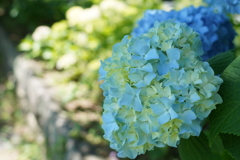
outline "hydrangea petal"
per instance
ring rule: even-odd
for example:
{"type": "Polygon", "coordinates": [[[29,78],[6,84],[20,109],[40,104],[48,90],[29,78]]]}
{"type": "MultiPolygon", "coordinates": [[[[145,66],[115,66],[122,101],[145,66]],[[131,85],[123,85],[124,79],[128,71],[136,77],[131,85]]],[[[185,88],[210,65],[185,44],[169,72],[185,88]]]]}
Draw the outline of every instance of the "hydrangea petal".
{"type": "Polygon", "coordinates": [[[180,50],[177,48],[171,48],[166,51],[166,52],[170,60],[179,60],[180,56],[180,50]]]}
{"type": "Polygon", "coordinates": [[[158,117],[158,122],[160,125],[164,124],[170,120],[170,118],[171,118],[169,113],[168,112],[164,112],[163,114],[158,117]]]}
{"type": "Polygon", "coordinates": [[[147,123],[142,123],[140,126],[143,131],[147,134],[149,134],[150,133],[149,126],[147,123]]]}
{"type": "MultiPolygon", "coordinates": [[[[148,10],[144,13],[144,17],[138,21],[138,26],[133,30],[132,34],[135,38],[141,34],[148,32],[149,29],[155,26],[156,21],[160,22],[164,21],[168,19],[174,19],[179,22],[185,23],[192,28],[187,27],[182,30],[176,30],[175,35],[183,34],[186,38],[193,33],[193,29],[200,34],[203,46],[203,48],[199,44],[197,40],[195,45],[196,53],[205,61],[217,54],[221,53],[234,48],[233,41],[236,34],[230,21],[226,14],[221,12],[226,12],[227,10],[231,13],[236,13],[240,12],[240,2],[236,3],[230,2],[230,0],[221,0],[220,4],[218,0],[204,0],[213,8],[201,6],[197,8],[191,6],[178,11],[172,10],[168,12],[160,10],[148,10]],[[219,11],[216,14],[216,8],[219,11]]],[[[164,51],[173,47],[170,40],[162,43],[161,49],[164,51]]],[[[171,31],[168,29],[163,30],[167,36],[171,36],[171,31]]],[[[180,27],[178,23],[175,27],[176,28],[180,27]]],[[[186,42],[185,40],[181,43],[186,42]]]]}
{"type": "Polygon", "coordinates": [[[148,86],[151,82],[156,76],[156,74],[154,73],[150,73],[146,74],[146,76],[144,78],[144,80],[148,86]]]}
{"type": "Polygon", "coordinates": [[[161,63],[159,62],[157,66],[158,73],[160,76],[164,75],[168,72],[170,67],[169,64],[170,63],[161,63]]]}
{"type": "Polygon", "coordinates": [[[190,101],[193,102],[195,102],[201,99],[199,95],[195,92],[190,96],[190,101]]]}
{"type": "MultiPolygon", "coordinates": [[[[134,158],[140,154],[144,154],[147,150],[151,150],[155,147],[163,147],[167,145],[175,147],[178,145],[180,138],[188,138],[191,136],[199,136],[201,129],[201,121],[209,115],[212,110],[216,108],[216,104],[223,102],[217,92],[222,81],[220,77],[214,75],[213,71],[207,62],[198,61],[201,54],[201,40],[196,32],[185,24],[170,20],[162,23],[155,22],[155,27],[150,29],[148,33],[135,37],[129,39],[125,38],[113,50],[112,57],[107,59],[100,64],[106,73],[103,73],[101,86],[105,98],[103,106],[103,122],[104,138],[110,142],[110,147],[114,149],[118,152],[118,156],[123,157],[134,158]]],[[[187,21],[194,21],[193,17],[189,17],[187,21]]],[[[182,15],[188,15],[187,9],[182,15]]],[[[198,25],[203,24],[202,20],[199,20],[198,25]]],[[[207,28],[203,28],[202,32],[206,32],[207,28]]],[[[199,15],[197,19],[202,18],[199,15]]],[[[212,27],[216,30],[218,28],[212,27]]]]}
{"type": "Polygon", "coordinates": [[[153,68],[151,64],[149,63],[148,63],[142,67],[141,70],[144,71],[149,72],[153,72],[153,68]]]}
{"type": "Polygon", "coordinates": [[[152,109],[154,114],[159,115],[163,114],[166,110],[164,106],[161,104],[154,104],[150,105],[151,108],[152,109]]]}
{"type": "Polygon", "coordinates": [[[159,55],[158,55],[156,50],[157,49],[153,48],[149,50],[145,56],[145,60],[159,59],[159,55]]]}

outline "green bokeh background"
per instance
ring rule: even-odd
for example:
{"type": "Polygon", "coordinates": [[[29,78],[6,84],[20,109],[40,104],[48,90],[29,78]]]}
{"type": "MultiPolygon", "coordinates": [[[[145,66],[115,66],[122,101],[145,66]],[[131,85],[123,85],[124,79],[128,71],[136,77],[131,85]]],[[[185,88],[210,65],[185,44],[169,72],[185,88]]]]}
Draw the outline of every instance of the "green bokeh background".
{"type": "MultiPolygon", "coordinates": [[[[95,145],[102,144],[108,146],[108,143],[102,138],[101,121],[101,107],[103,100],[102,92],[99,87],[98,74],[98,69],[100,65],[100,61],[110,56],[112,52],[111,50],[113,45],[121,40],[125,35],[129,35],[136,24],[137,20],[141,18],[146,9],[158,9],[169,10],[170,8],[181,9],[192,4],[196,6],[205,5],[201,0],[192,1],[188,0],[164,1],[158,0],[67,0],[0,0],[0,24],[4,27],[7,32],[9,37],[25,58],[32,59],[38,62],[44,69],[35,76],[48,79],[48,85],[57,88],[57,99],[62,105],[64,111],[69,118],[76,122],[76,126],[72,131],[70,136],[85,140],[95,145]],[[92,104],[93,108],[90,112],[98,117],[96,122],[88,122],[86,119],[76,120],[76,115],[80,113],[87,113],[89,110],[78,108],[83,101],[92,104]],[[82,136],[81,132],[81,127],[87,128],[88,132],[82,136]],[[75,109],[69,108],[72,104],[76,105],[75,109]]],[[[23,114],[21,110],[17,105],[13,81],[8,75],[1,72],[0,99],[0,132],[3,134],[11,134],[15,126],[24,125],[23,114]],[[12,118],[9,114],[15,115],[12,118]]],[[[24,138],[23,137],[17,148],[22,152],[23,160],[32,159],[39,159],[39,155],[44,149],[44,144],[40,144],[32,139],[24,138]]],[[[166,147],[162,149],[156,149],[137,159],[148,159],[155,160],[164,159],[168,160],[175,159],[180,159],[176,149],[166,147]]],[[[240,35],[240,15],[229,16],[230,17],[237,33],[240,35]]],[[[240,36],[237,36],[234,41],[237,49],[235,54],[240,55],[240,36]]],[[[221,154],[229,158],[222,149],[221,154]]]]}

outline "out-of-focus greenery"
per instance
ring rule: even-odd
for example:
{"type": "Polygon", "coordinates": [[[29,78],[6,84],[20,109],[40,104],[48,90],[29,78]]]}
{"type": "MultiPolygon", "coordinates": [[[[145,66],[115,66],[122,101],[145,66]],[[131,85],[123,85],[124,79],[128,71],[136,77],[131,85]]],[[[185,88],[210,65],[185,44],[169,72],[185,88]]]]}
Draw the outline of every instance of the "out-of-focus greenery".
{"type": "MultiPolygon", "coordinates": [[[[18,105],[15,93],[13,77],[6,78],[7,76],[3,77],[0,77],[0,135],[2,151],[6,150],[10,153],[16,154],[17,160],[45,160],[46,158],[43,139],[40,140],[26,125],[26,120],[24,119],[25,115],[18,105]],[[6,149],[4,146],[5,143],[8,147],[6,149]]],[[[0,154],[0,160],[2,157],[0,154]]]]}
{"type": "Polygon", "coordinates": [[[235,39],[234,38],[235,49],[236,47],[235,51],[237,56],[239,56],[240,54],[240,15],[236,15],[238,14],[234,15],[233,14],[232,21],[233,19],[234,28],[237,33],[237,35],[235,39]]]}
{"type": "MultiPolygon", "coordinates": [[[[67,113],[75,121],[81,125],[76,127],[70,132],[70,136],[81,140],[90,142],[95,145],[106,144],[102,137],[102,131],[99,124],[100,120],[101,105],[103,98],[99,88],[98,75],[98,69],[100,65],[100,60],[110,56],[112,47],[115,43],[120,41],[124,35],[130,34],[136,22],[142,15],[146,9],[161,9],[162,0],[154,0],[150,1],[144,0],[93,0],[74,6],[73,6],[65,12],[66,19],[62,18],[50,27],[46,26],[39,26],[32,35],[29,35],[20,43],[19,48],[27,58],[38,60],[44,67],[44,72],[37,75],[45,78],[50,85],[55,86],[58,90],[58,100],[62,102],[63,106],[67,113]]],[[[168,159],[172,159],[178,157],[175,149],[167,148],[152,151],[147,154],[142,156],[143,159],[158,159],[161,157],[168,159]]],[[[178,0],[174,1],[175,10],[191,5],[198,6],[202,4],[201,0],[192,1],[190,0],[178,0]]],[[[64,144],[64,139],[59,138],[59,144],[58,148],[52,148],[53,152],[64,149],[60,147],[64,144]]],[[[235,23],[236,17],[232,18],[238,33],[240,34],[239,23],[235,23]]],[[[235,44],[239,49],[240,45],[240,41],[239,36],[235,40],[235,44]]],[[[45,0],[44,2],[53,2],[45,0]]]]}
{"type": "Polygon", "coordinates": [[[201,5],[205,5],[203,1],[201,0],[174,0],[174,8],[177,10],[183,9],[184,7],[188,7],[192,5],[196,7],[199,7],[201,5]]]}
{"type": "Polygon", "coordinates": [[[136,20],[142,16],[143,13],[146,9],[161,8],[161,0],[151,0],[153,1],[141,0],[93,0],[94,4],[87,8],[80,6],[74,6],[66,11],[66,18],[53,24],[51,27],[45,26],[40,26],[30,35],[23,39],[19,46],[19,50],[23,52],[26,57],[39,61],[44,67],[44,73],[38,73],[38,76],[45,78],[48,83],[57,89],[58,96],[58,100],[62,102],[63,108],[67,110],[67,114],[76,122],[80,124],[80,127],[75,127],[70,133],[71,137],[79,139],[83,141],[87,141],[94,145],[103,145],[108,146],[106,141],[102,138],[103,132],[99,124],[101,120],[101,104],[103,99],[98,80],[98,71],[100,64],[100,60],[110,56],[113,45],[121,40],[124,35],[130,34],[135,24],[136,20]]]}
{"type": "MultiPolygon", "coordinates": [[[[146,0],[140,0],[136,1],[132,0],[123,1],[117,0],[106,0],[97,2],[89,8],[85,8],[78,6],[71,7],[66,13],[66,20],[62,20],[53,24],[51,28],[45,26],[41,26],[36,29],[33,34],[26,37],[19,46],[20,50],[25,52],[27,57],[42,61],[44,62],[47,70],[55,70],[59,72],[54,73],[55,77],[51,81],[53,85],[57,85],[60,90],[60,93],[64,93],[60,99],[65,103],[75,99],[89,99],[97,104],[102,101],[101,93],[99,88],[98,75],[98,69],[100,65],[100,60],[110,56],[112,45],[121,40],[123,36],[129,34],[134,26],[136,20],[142,15],[143,11],[149,8],[160,8],[161,4],[161,1],[152,1],[147,3],[146,0]],[[141,5],[146,3],[146,5],[141,5]]],[[[52,79],[53,74],[50,74],[52,79]]]]}
{"type": "Polygon", "coordinates": [[[22,38],[28,33],[32,32],[37,26],[42,25],[46,25],[50,26],[55,22],[64,19],[66,10],[75,5],[80,5],[85,8],[85,7],[89,7],[94,3],[90,0],[0,0],[0,17],[1,25],[3,25],[5,29],[10,35],[11,40],[17,43],[22,38]]]}

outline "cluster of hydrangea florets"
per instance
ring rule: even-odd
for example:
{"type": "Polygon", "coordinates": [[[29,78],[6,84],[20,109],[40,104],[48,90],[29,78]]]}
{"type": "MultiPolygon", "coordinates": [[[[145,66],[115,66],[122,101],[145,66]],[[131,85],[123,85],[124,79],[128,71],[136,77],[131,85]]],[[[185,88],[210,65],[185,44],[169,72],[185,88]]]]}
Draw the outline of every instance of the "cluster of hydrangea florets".
{"type": "Polygon", "coordinates": [[[204,0],[209,6],[214,8],[216,10],[214,11],[221,12],[235,14],[240,14],[240,1],[238,0],[204,0]]]}
{"type": "Polygon", "coordinates": [[[104,138],[110,141],[110,147],[118,151],[118,157],[127,157],[134,159],[137,155],[145,153],[147,150],[151,150],[155,147],[163,147],[167,145],[174,147],[179,143],[180,138],[189,138],[189,136],[198,136],[201,131],[201,121],[206,118],[215,107],[215,105],[223,102],[220,96],[217,92],[222,81],[218,76],[214,76],[214,72],[207,62],[199,61],[200,57],[203,53],[202,45],[199,34],[185,24],[168,20],[160,23],[156,22],[153,28],[150,29],[148,33],[130,39],[126,36],[118,43],[113,46],[113,52],[111,57],[101,62],[101,66],[99,71],[102,82],[101,86],[105,98],[103,107],[104,111],[102,116],[103,122],[102,127],[104,130],[104,138]]]}
{"type": "Polygon", "coordinates": [[[196,8],[192,6],[178,11],[173,10],[168,12],[161,10],[147,10],[145,13],[143,18],[138,22],[138,26],[133,30],[132,35],[135,37],[141,34],[145,33],[151,28],[152,28],[156,20],[160,22],[169,19],[175,19],[175,21],[181,22],[185,23],[199,33],[203,44],[204,54],[201,56],[203,60],[207,60],[217,54],[228,50],[233,49],[234,45],[233,44],[233,40],[236,34],[229,19],[225,14],[219,13],[215,13],[212,8],[204,7],[200,7],[196,8]]]}

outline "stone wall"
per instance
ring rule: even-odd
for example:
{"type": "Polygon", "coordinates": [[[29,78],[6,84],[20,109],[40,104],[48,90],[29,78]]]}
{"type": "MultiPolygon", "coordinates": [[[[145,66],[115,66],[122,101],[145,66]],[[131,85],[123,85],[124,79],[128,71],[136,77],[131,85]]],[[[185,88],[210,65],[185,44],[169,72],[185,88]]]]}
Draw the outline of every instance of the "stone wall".
{"type": "Polygon", "coordinates": [[[13,70],[16,83],[16,91],[20,105],[26,115],[26,119],[30,127],[29,129],[34,133],[43,135],[46,143],[46,148],[49,159],[50,160],[107,160],[105,159],[112,160],[116,158],[108,158],[99,156],[101,151],[106,150],[106,153],[109,153],[109,150],[102,147],[98,147],[94,146],[87,142],[77,139],[72,138],[69,133],[75,125],[73,121],[72,121],[63,113],[59,103],[53,99],[55,93],[53,88],[47,86],[44,79],[37,76],[42,69],[39,64],[32,60],[29,60],[21,56],[16,56],[19,54],[6,35],[4,31],[0,25],[0,52],[3,62],[1,65],[5,67],[4,70],[7,71],[11,71],[13,70]]]}
{"type": "Polygon", "coordinates": [[[61,108],[59,103],[54,100],[54,88],[47,86],[45,80],[36,76],[38,72],[41,72],[41,67],[35,62],[31,60],[28,60],[20,56],[15,59],[14,65],[14,74],[16,78],[16,88],[17,94],[19,98],[19,102],[22,107],[26,112],[30,112],[34,114],[39,125],[42,131],[45,136],[47,147],[47,151],[52,160],[62,160],[60,159],[69,160],[100,160],[107,159],[102,157],[98,156],[98,148],[97,148],[86,142],[82,142],[69,136],[69,133],[73,127],[75,123],[70,120],[62,113],[61,108]]]}

